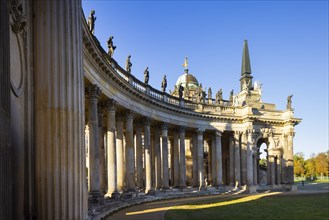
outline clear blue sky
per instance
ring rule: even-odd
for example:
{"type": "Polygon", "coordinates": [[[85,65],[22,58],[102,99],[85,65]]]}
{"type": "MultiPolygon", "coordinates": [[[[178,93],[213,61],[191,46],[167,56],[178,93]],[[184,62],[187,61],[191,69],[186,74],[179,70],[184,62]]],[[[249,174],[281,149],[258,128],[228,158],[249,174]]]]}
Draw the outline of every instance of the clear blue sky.
{"type": "Polygon", "coordinates": [[[328,151],[328,10],[328,1],[96,1],[83,1],[84,14],[87,18],[92,8],[96,11],[95,35],[107,52],[107,46],[106,42],[109,36],[114,35],[114,43],[117,47],[114,54],[114,58],[123,68],[127,56],[131,53],[132,69],[132,74],[143,81],[143,71],[148,65],[150,73],[150,79],[149,84],[156,88],[160,88],[162,77],[166,73],[168,82],[168,89],[172,90],[177,79],[183,72],[182,64],[186,55],[189,59],[189,71],[202,83],[203,87],[212,88],[213,94],[222,87],[224,98],[228,99],[230,90],[234,89],[235,93],[239,91],[239,82],[241,67],[243,40],[248,40],[253,80],[260,80],[263,84],[263,102],[275,103],[278,109],[285,109],[287,95],[294,94],[292,104],[295,109],[295,116],[303,119],[302,123],[295,127],[294,152],[304,152],[307,158],[312,153],[328,151]]]}

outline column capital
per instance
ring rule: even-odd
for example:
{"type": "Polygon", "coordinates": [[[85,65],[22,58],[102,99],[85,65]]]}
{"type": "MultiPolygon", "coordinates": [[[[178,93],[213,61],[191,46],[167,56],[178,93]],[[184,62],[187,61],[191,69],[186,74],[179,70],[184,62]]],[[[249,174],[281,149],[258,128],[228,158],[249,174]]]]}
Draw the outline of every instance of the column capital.
{"type": "Polygon", "coordinates": [[[220,137],[222,137],[224,131],[222,130],[216,130],[215,132],[215,136],[220,137]]]}
{"type": "Polygon", "coordinates": [[[144,127],[145,126],[150,126],[152,121],[152,118],[150,117],[146,117],[142,119],[144,127]]]}
{"type": "Polygon", "coordinates": [[[196,131],[198,135],[202,135],[205,131],[205,129],[203,128],[197,128],[196,131]]]}
{"type": "Polygon", "coordinates": [[[185,132],[186,128],[185,126],[180,126],[178,129],[178,130],[180,133],[185,132]]]}
{"type": "Polygon", "coordinates": [[[92,85],[91,84],[88,88],[87,86],[86,93],[89,99],[93,99],[96,100],[100,97],[101,93],[101,89],[95,84],[92,85]]]}
{"type": "Polygon", "coordinates": [[[239,139],[241,135],[243,132],[239,131],[234,131],[234,133],[233,134],[235,139],[239,139]]]}
{"type": "Polygon", "coordinates": [[[135,114],[132,110],[128,110],[125,112],[125,116],[127,120],[133,120],[135,114]]]}
{"type": "Polygon", "coordinates": [[[162,131],[163,130],[168,130],[168,123],[164,122],[161,124],[162,131]]]}
{"type": "Polygon", "coordinates": [[[105,109],[109,111],[115,111],[116,109],[117,103],[118,102],[113,99],[109,99],[105,101],[104,104],[105,109]]]}

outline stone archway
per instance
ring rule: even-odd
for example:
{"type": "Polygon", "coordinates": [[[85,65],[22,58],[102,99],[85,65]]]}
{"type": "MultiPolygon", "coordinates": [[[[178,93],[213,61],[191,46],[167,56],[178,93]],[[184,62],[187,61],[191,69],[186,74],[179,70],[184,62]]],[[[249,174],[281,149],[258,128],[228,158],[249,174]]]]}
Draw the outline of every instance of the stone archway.
{"type": "Polygon", "coordinates": [[[269,177],[268,173],[269,169],[268,170],[269,160],[268,153],[269,143],[268,138],[260,137],[256,140],[256,145],[258,154],[257,163],[257,181],[259,185],[268,185],[270,181],[269,182],[269,177]]]}

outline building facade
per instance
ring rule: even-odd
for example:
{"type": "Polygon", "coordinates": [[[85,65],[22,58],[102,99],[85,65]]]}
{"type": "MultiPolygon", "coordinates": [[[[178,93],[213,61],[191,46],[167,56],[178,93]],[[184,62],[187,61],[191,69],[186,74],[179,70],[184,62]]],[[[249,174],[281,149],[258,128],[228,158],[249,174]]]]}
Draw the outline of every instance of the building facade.
{"type": "Polygon", "coordinates": [[[223,190],[243,187],[250,192],[260,187],[259,147],[265,142],[267,148],[267,185],[279,188],[289,188],[293,183],[293,147],[294,127],[302,120],[294,117],[290,96],[285,110],[277,110],[274,104],[263,102],[261,98],[262,89],[260,82],[253,83],[247,42],[244,43],[240,81],[241,89],[236,95],[232,93],[229,100],[224,100],[219,90],[212,99],[211,91],[204,91],[196,78],[188,72],[188,65],[178,80],[172,93],[161,91],[139,80],[127,69],[122,68],[112,57],[113,53],[107,53],[100,45],[92,30],[92,26],[87,24],[82,12],[81,0],[51,1],[10,0],[0,2],[0,143],[0,219],[85,219],[88,215],[88,203],[101,202],[105,196],[117,198],[124,194],[137,193],[141,191],[152,194],[156,190],[166,191],[174,187],[181,189],[197,186],[200,190],[211,185],[223,190]]]}

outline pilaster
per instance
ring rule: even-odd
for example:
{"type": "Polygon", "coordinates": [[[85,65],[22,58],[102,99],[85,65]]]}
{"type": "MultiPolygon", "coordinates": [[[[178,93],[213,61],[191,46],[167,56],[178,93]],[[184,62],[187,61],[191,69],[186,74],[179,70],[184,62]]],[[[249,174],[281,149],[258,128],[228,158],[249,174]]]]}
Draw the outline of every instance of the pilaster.
{"type": "Polygon", "coordinates": [[[137,183],[137,187],[139,190],[143,189],[143,156],[142,141],[143,143],[142,136],[142,123],[138,122],[135,127],[136,132],[135,136],[136,134],[136,165],[137,183]]]}
{"type": "Polygon", "coordinates": [[[101,194],[105,194],[106,192],[106,173],[105,154],[105,150],[104,141],[105,133],[103,127],[103,120],[104,116],[103,111],[103,107],[104,107],[102,102],[99,102],[97,112],[98,110],[98,130],[99,140],[98,144],[99,150],[99,163],[100,183],[100,188],[101,194]]]}
{"type": "Polygon", "coordinates": [[[204,129],[200,128],[195,132],[197,132],[197,136],[198,156],[198,185],[199,187],[203,187],[204,185],[204,169],[203,152],[204,154],[203,147],[203,137],[204,129]]]}
{"type": "Polygon", "coordinates": [[[230,163],[229,171],[230,175],[230,185],[233,186],[235,185],[235,144],[234,137],[231,136],[229,139],[229,147],[230,163]]]}
{"type": "Polygon", "coordinates": [[[180,169],[179,164],[179,143],[178,141],[179,135],[177,130],[174,130],[173,137],[173,144],[172,149],[173,147],[174,161],[173,171],[174,173],[174,186],[177,187],[179,186],[179,181],[180,177],[179,173],[180,169]]]}
{"type": "Polygon", "coordinates": [[[117,162],[117,184],[118,190],[123,190],[125,179],[125,162],[124,164],[125,158],[124,152],[123,133],[123,125],[124,119],[123,114],[116,114],[116,125],[117,129],[116,144],[116,148],[117,158],[116,156],[117,162]]]}
{"type": "Polygon", "coordinates": [[[221,139],[223,132],[224,131],[216,131],[215,134],[215,156],[216,164],[215,162],[216,170],[215,168],[216,176],[214,185],[217,186],[217,187],[222,185],[223,179],[222,161],[222,148],[221,139]]]}
{"type": "Polygon", "coordinates": [[[241,134],[241,132],[239,131],[235,131],[234,134],[234,140],[235,164],[235,187],[237,187],[241,186],[241,171],[240,166],[241,168],[240,153],[240,146],[239,142],[241,134]]]}
{"type": "Polygon", "coordinates": [[[162,188],[162,167],[161,156],[160,139],[160,132],[161,134],[160,127],[158,126],[156,126],[154,132],[154,137],[155,155],[155,185],[157,190],[162,188]]]}

